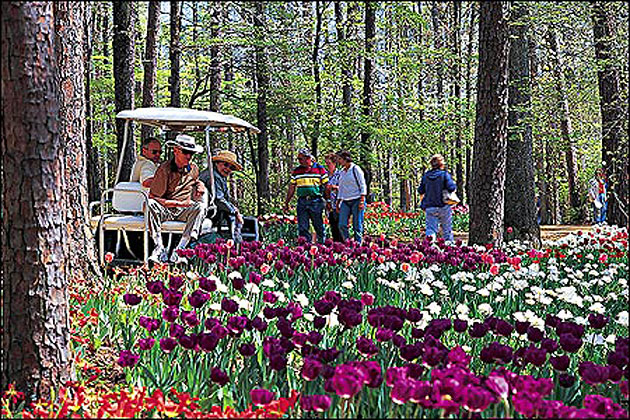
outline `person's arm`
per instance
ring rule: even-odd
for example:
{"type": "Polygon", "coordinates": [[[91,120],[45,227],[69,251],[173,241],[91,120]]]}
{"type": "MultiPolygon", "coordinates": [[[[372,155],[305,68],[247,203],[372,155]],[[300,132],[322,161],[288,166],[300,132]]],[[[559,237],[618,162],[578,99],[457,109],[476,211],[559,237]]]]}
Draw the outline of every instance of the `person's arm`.
{"type": "Polygon", "coordinates": [[[355,165],[354,169],[355,169],[357,176],[361,197],[360,195],[359,210],[363,210],[365,206],[366,197],[367,193],[367,186],[363,170],[358,166],[355,165]]]}
{"type": "Polygon", "coordinates": [[[447,171],[446,173],[446,183],[447,183],[446,187],[447,191],[452,192],[453,192],[457,189],[456,185],[451,176],[447,171]]]}
{"type": "Polygon", "coordinates": [[[156,172],[153,180],[151,183],[149,194],[149,198],[153,199],[159,203],[163,206],[168,208],[175,207],[186,207],[190,205],[190,200],[186,201],[175,200],[163,198],[166,192],[168,180],[168,175],[165,168],[161,166],[156,172]]]}
{"type": "Polygon", "coordinates": [[[285,213],[288,212],[289,206],[289,204],[295,192],[296,186],[296,185],[292,180],[288,187],[287,194],[285,200],[284,207],[283,205],[283,210],[285,213]]]}
{"type": "Polygon", "coordinates": [[[426,195],[426,188],[425,179],[424,174],[421,180],[421,181],[421,182],[418,188],[418,193],[423,196],[425,193],[426,195]]]}

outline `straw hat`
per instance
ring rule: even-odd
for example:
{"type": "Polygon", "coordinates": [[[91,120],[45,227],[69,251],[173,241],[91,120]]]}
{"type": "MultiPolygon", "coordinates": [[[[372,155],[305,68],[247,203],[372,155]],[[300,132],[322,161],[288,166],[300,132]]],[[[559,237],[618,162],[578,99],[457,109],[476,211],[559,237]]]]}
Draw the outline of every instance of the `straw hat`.
{"type": "Polygon", "coordinates": [[[170,140],[166,142],[166,145],[172,147],[179,147],[183,150],[190,151],[197,153],[203,152],[204,148],[200,145],[197,145],[194,137],[187,135],[183,134],[179,134],[174,140],[170,140]]]}
{"type": "Polygon", "coordinates": [[[236,170],[240,171],[244,168],[236,161],[236,154],[230,151],[226,150],[222,150],[212,157],[212,162],[225,162],[230,164],[237,168],[236,170]]]}

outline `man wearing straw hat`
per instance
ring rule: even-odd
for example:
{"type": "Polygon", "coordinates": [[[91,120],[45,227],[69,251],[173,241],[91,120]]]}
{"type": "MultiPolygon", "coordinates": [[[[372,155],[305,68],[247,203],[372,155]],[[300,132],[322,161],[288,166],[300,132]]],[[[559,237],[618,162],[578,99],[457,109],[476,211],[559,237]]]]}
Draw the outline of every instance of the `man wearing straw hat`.
{"type": "Polygon", "coordinates": [[[202,152],[203,148],[195,143],[195,138],[180,133],[175,139],[167,142],[167,146],[173,147],[173,158],[163,163],[158,167],[151,184],[149,195],[149,222],[151,234],[155,244],[155,248],[149,259],[155,262],[167,262],[167,252],[163,244],[161,234],[161,224],[166,221],[177,220],[187,222],[180,241],[171,255],[170,262],[175,263],[187,262],[185,258],[178,255],[177,250],[185,248],[191,240],[196,240],[207,209],[207,204],[203,199],[206,191],[204,185],[199,179],[199,170],[196,164],[192,163],[193,154],[202,152]]]}
{"type": "MultiPolygon", "coordinates": [[[[228,222],[233,240],[237,243],[242,242],[241,229],[243,225],[243,218],[239,210],[232,201],[228,187],[228,179],[233,171],[240,171],[244,168],[237,162],[236,154],[230,151],[222,150],[212,157],[213,165],[213,172],[215,196],[215,202],[217,206],[217,213],[213,220],[213,224],[218,226],[225,220],[228,222]]],[[[210,172],[206,168],[200,175],[200,179],[205,185],[208,190],[211,190],[208,185],[210,181],[210,172]]]]}

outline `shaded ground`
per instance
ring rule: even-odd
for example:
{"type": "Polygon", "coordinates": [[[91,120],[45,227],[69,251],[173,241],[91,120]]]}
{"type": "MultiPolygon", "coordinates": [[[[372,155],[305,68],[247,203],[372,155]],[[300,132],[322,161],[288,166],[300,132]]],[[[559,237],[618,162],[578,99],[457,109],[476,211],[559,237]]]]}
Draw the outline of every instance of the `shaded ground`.
{"type": "MultiPolygon", "coordinates": [[[[542,240],[555,240],[566,235],[571,233],[575,233],[581,230],[584,232],[590,230],[591,225],[541,225],[541,234],[542,240]]],[[[455,232],[454,235],[455,239],[460,239],[463,241],[467,241],[468,237],[468,232],[455,232]]]]}

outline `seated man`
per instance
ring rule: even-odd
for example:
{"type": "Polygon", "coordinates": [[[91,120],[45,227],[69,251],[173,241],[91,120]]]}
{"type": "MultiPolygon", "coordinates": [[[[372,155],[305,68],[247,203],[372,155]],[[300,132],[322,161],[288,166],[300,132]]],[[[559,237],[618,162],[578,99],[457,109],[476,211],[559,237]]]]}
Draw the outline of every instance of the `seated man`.
{"type": "Polygon", "coordinates": [[[191,239],[196,239],[206,213],[207,205],[202,199],[205,192],[205,187],[199,179],[199,170],[196,164],[192,163],[193,154],[201,152],[203,148],[195,143],[195,139],[191,136],[180,134],[172,141],[168,141],[165,145],[173,147],[174,157],[159,166],[152,181],[149,194],[149,217],[150,231],[156,247],[149,259],[155,262],[166,262],[167,254],[162,241],[161,232],[161,225],[163,221],[176,220],[187,222],[179,243],[171,255],[170,261],[174,263],[186,262],[185,258],[178,255],[176,250],[185,248],[191,239]]]}
{"type": "MultiPolygon", "coordinates": [[[[212,158],[215,196],[215,200],[217,207],[217,213],[213,220],[213,224],[218,227],[226,219],[230,228],[232,239],[237,243],[242,242],[241,231],[243,223],[243,218],[237,207],[233,204],[229,193],[227,179],[234,170],[240,171],[244,168],[236,161],[236,155],[229,151],[220,151],[220,152],[212,158]]],[[[210,173],[206,168],[200,175],[201,179],[209,192],[210,173]]]]}
{"type": "Polygon", "coordinates": [[[143,188],[148,192],[155,173],[160,162],[161,148],[161,142],[155,137],[148,137],[142,144],[141,154],[133,165],[130,181],[135,182],[140,182],[143,188]]]}

